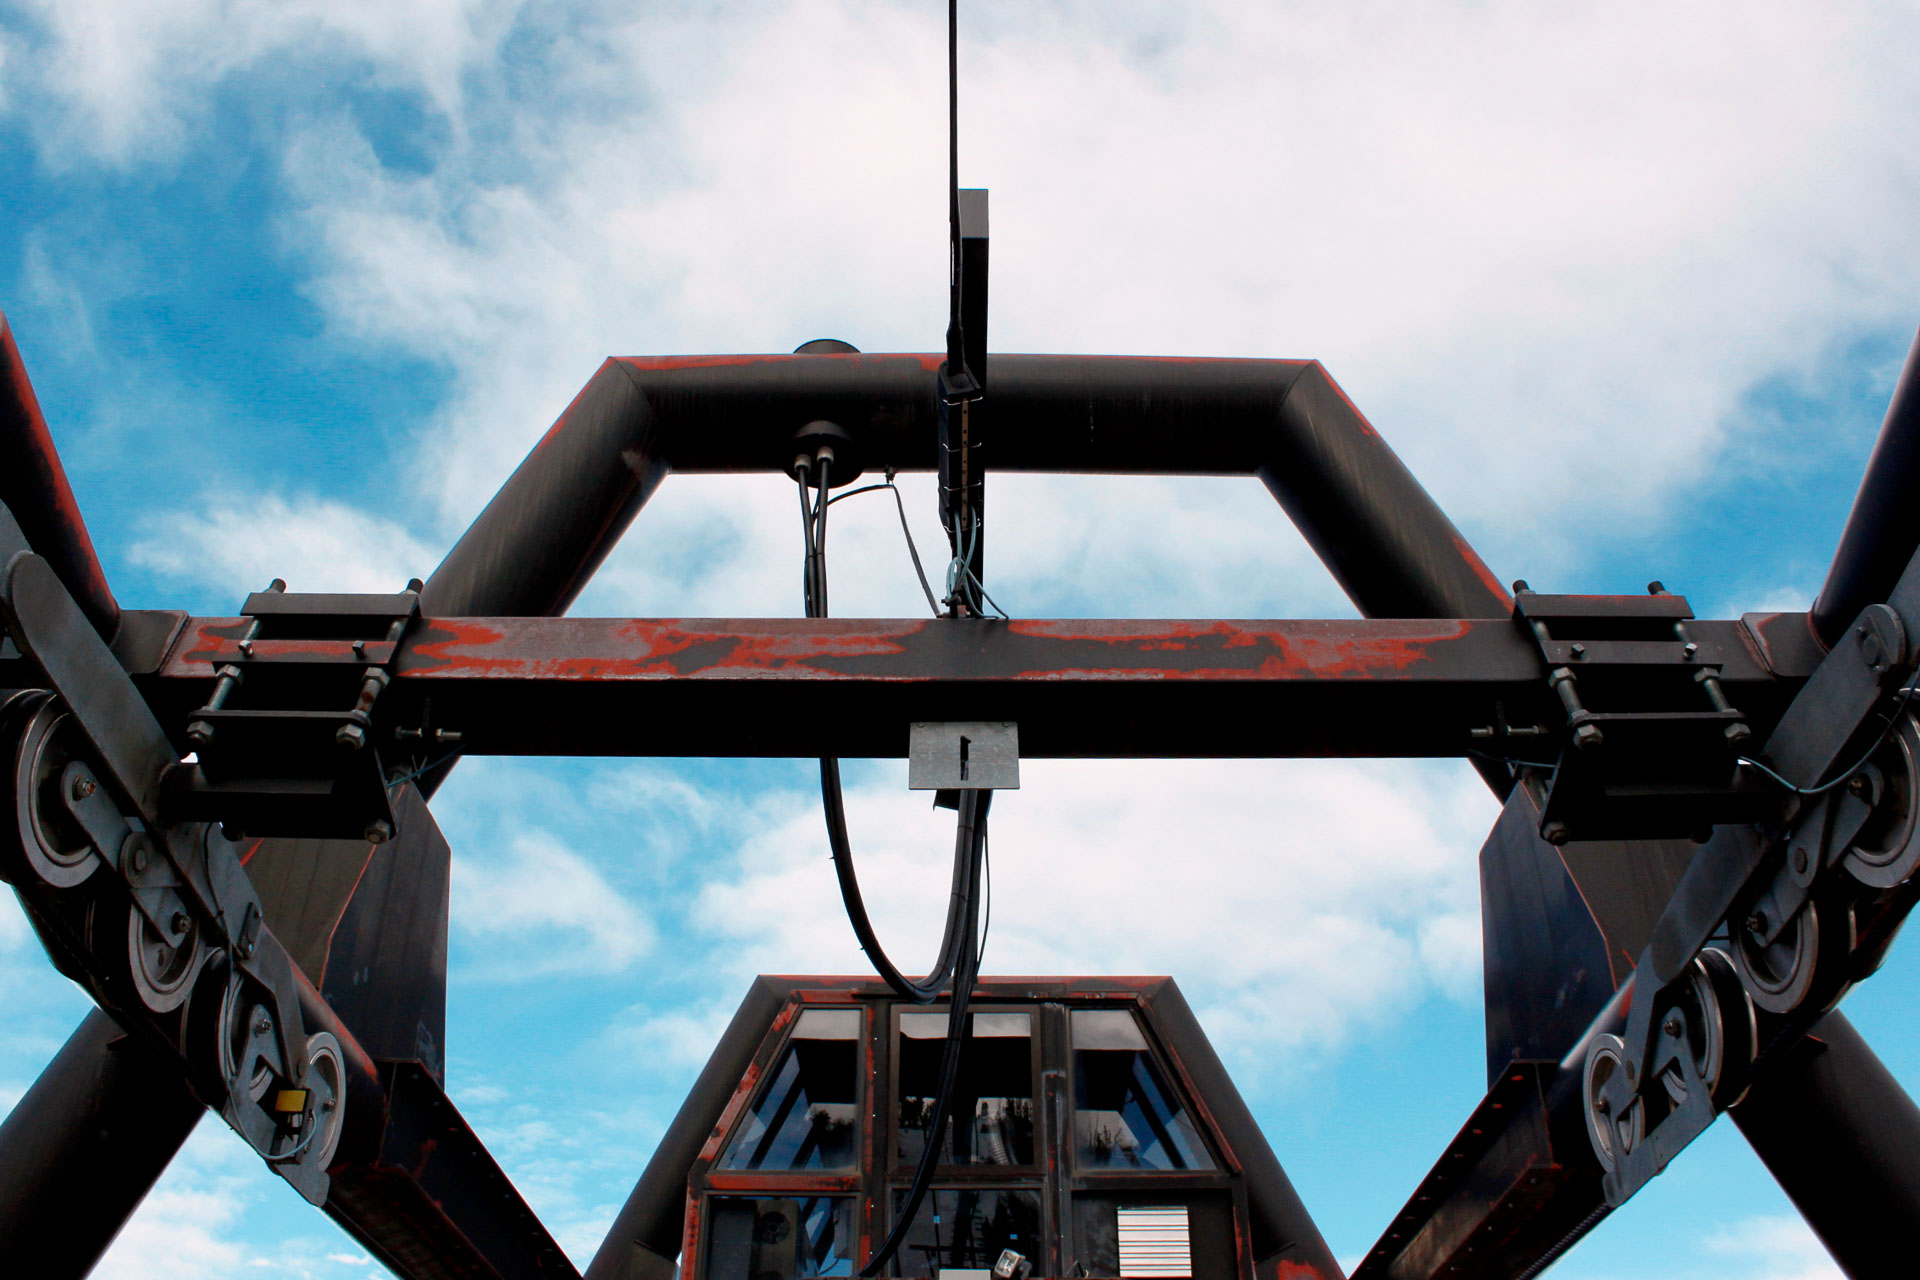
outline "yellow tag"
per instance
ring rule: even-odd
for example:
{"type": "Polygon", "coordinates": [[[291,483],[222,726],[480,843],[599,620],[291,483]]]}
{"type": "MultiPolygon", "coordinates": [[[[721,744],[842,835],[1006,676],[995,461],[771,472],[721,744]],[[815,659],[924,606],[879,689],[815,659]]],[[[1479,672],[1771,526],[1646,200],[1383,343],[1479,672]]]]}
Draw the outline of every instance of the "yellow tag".
{"type": "Polygon", "coordinates": [[[286,1089],[275,1092],[271,1108],[277,1114],[298,1114],[304,1112],[308,1103],[309,1091],[302,1089],[286,1089]]]}

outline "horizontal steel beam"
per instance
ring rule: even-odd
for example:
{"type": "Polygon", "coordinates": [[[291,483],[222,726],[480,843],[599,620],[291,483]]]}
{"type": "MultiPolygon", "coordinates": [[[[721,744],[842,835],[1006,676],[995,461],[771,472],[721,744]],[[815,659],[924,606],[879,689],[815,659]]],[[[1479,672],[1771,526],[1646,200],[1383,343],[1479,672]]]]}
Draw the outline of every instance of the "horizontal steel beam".
{"type": "MultiPolygon", "coordinates": [[[[1028,758],[1441,757],[1466,755],[1483,744],[1470,731],[1496,723],[1546,726],[1537,749],[1548,751],[1565,726],[1534,643],[1510,621],[1484,619],[1247,621],[441,618],[420,620],[393,655],[379,716],[387,731],[425,725],[452,731],[467,755],[904,757],[915,720],[1007,719],[1019,722],[1021,751],[1028,758]]],[[[164,725],[176,736],[212,690],[215,666],[231,663],[245,668],[244,705],[307,707],[330,666],[357,663],[348,641],[254,641],[242,652],[245,618],[192,618],[134,676],[164,725]]],[[[1703,620],[1690,625],[1703,654],[1722,663],[1726,694],[1763,729],[1807,673],[1768,666],[1745,623],[1703,620]]]]}

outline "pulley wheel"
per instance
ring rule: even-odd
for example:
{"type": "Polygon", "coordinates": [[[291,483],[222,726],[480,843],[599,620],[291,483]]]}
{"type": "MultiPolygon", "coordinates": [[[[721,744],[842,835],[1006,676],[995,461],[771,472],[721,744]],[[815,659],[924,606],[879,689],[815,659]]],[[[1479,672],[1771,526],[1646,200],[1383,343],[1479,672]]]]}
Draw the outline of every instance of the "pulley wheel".
{"type": "MultiPolygon", "coordinates": [[[[1672,1005],[1683,1017],[1691,1062],[1716,1106],[1725,1108],[1757,1053],[1757,1028],[1753,1006],[1732,963],[1722,950],[1705,949],[1690,965],[1672,1005]]],[[[1660,1079],[1671,1102],[1677,1107],[1686,1101],[1688,1089],[1686,1080],[1669,1070],[1660,1079]]]]}
{"type": "Polygon", "coordinates": [[[50,887],[62,889],[77,886],[89,878],[101,865],[85,832],[73,818],[60,792],[63,772],[79,751],[78,733],[63,705],[50,698],[31,715],[16,754],[14,788],[16,823],[20,848],[30,873],[50,887]]]}
{"type": "Polygon", "coordinates": [[[223,1082],[230,1092],[244,1091],[250,1100],[258,1103],[273,1082],[272,1068],[249,1053],[254,1019],[269,1017],[265,1006],[251,996],[239,974],[229,973],[218,1018],[219,1064],[223,1082]]]}
{"type": "Polygon", "coordinates": [[[1787,1014],[1804,1005],[1819,987],[1833,986],[1836,975],[1844,982],[1845,960],[1854,947],[1852,910],[1844,905],[1822,906],[1816,900],[1807,901],[1771,944],[1763,944],[1750,928],[1737,925],[1732,931],[1732,956],[1741,981],[1757,1007],[1773,1014],[1787,1014]]]}
{"type": "Polygon", "coordinates": [[[1611,1114],[1601,1094],[1615,1074],[1623,1070],[1625,1048],[1620,1036],[1603,1033],[1595,1036],[1589,1048],[1583,1072],[1583,1099],[1589,1137],[1596,1156],[1605,1170],[1612,1171],[1619,1158],[1636,1148],[1644,1135],[1644,1105],[1630,1105],[1624,1118],[1611,1114]]]}
{"type": "Polygon", "coordinates": [[[307,1076],[302,1085],[310,1094],[306,1120],[311,1136],[290,1156],[308,1167],[324,1171],[332,1161],[344,1126],[346,1103],[346,1077],[343,1052],[335,1036],[324,1030],[309,1036],[307,1043],[309,1066],[307,1076]]]}
{"type": "Polygon", "coordinates": [[[1875,889],[1894,888],[1909,879],[1920,865],[1920,732],[1911,714],[1902,716],[1898,726],[1872,754],[1871,763],[1881,773],[1881,794],[1867,822],[1843,856],[1843,865],[1849,874],[1862,884],[1875,889]]]}
{"type": "Polygon", "coordinates": [[[183,913],[185,923],[184,936],[178,945],[171,943],[136,909],[129,905],[126,937],[130,974],[135,991],[144,1006],[156,1013],[170,1012],[185,1001],[192,987],[192,980],[199,967],[203,945],[196,922],[183,913]]]}

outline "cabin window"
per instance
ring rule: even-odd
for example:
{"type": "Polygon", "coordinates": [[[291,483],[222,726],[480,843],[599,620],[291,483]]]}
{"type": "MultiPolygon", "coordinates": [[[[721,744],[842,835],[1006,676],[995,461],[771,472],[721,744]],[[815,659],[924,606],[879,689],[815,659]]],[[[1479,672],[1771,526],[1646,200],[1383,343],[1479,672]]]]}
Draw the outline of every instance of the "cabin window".
{"type": "Polygon", "coordinates": [[[1146,1171],[1211,1170],[1213,1162],[1185,1106],[1160,1069],[1131,1011],[1078,1009],[1070,1014],[1074,1069],[1076,1158],[1079,1170],[1146,1171]]]}
{"type": "Polygon", "coordinates": [[[743,1121],[720,1165],[727,1170],[854,1170],[857,1165],[859,1066],[862,1014],[858,1009],[808,1009],[800,1014],[791,1037],[755,1107],[743,1121]]]}
{"type": "MultiPolygon", "coordinates": [[[[940,1158],[942,1165],[1032,1166],[1034,1162],[1032,1012],[970,1012],[968,1041],[963,1047],[940,1158]]],[[[945,1012],[904,1012],[899,1013],[897,1113],[897,1155],[903,1164],[916,1164],[924,1148],[926,1126],[935,1104],[949,1018],[945,1012]]]]}
{"type": "MultiPolygon", "coordinates": [[[[1046,1250],[1041,1232],[1041,1199],[1038,1191],[1019,1189],[934,1189],[928,1192],[890,1269],[895,1276],[944,1276],[952,1280],[956,1272],[978,1272],[984,1280],[1004,1250],[1011,1250],[1042,1266],[1046,1250]]],[[[895,1191],[895,1213],[904,1205],[905,1190],[895,1191]]]]}
{"type": "Polygon", "coordinates": [[[715,1197],[708,1201],[706,1280],[796,1280],[803,1277],[851,1276],[857,1241],[853,1199],[845,1197],[768,1197],[715,1197]]]}

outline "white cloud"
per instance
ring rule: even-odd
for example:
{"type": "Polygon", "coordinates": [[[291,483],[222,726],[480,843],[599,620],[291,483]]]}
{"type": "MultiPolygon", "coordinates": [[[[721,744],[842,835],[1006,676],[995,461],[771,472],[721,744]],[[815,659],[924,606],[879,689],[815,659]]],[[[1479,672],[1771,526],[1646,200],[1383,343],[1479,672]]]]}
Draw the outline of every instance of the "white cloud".
{"type": "Polygon", "coordinates": [[[619,892],[585,858],[541,833],[524,833],[512,840],[505,855],[491,855],[483,849],[466,848],[454,862],[451,913],[454,930],[472,940],[478,953],[466,972],[494,980],[568,973],[609,973],[626,968],[653,946],[654,928],[640,910],[619,892]]]}
{"type": "Polygon", "coordinates": [[[419,92],[443,112],[458,111],[462,77],[477,61],[495,54],[519,6],[517,0],[430,0],[402,5],[366,0],[114,0],[79,5],[28,0],[22,14],[37,28],[31,85],[52,107],[36,122],[44,132],[43,157],[62,167],[86,156],[123,166],[173,158],[207,116],[214,95],[233,78],[274,63],[289,64],[298,86],[323,90],[362,81],[419,92]]]}
{"type": "Polygon", "coordinates": [[[1844,1274],[1798,1215],[1753,1217],[1733,1224],[1708,1237],[1708,1251],[1732,1260],[1742,1280],[1841,1280],[1844,1274]]]}
{"type": "Polygon", "coordinates": [[[155,516],[144,522],[144,534],[129,551],[132,561],[166,577],[239,594],[262,589],[275,577],[285,578],[291,591],[399,592],[411,577],[425,577],[445,552],[429,548],[402,525],[345,504],[303,495],[287,496],[269,491],[244,501],[209,498],[198,507],[155,516]]]}
{"type": "MultiPolygon", "coordinates": [[[[1182,981],[1216,1038],[1238,1056],[1275,1050],[1314,1058],[1338,1047],[1350,1031],[1401,1011],[1436,990],[1471,999],[1479,967],[1476,850],[1493,811],[1483,786],[1464,768],[1339,762],[1120,762],[1026,761],[1020,791],[998,796],[992,818],[992,927],[986,967],[991,974],[1169,973],[1182,981]]],[[[867,972],[837,898],[816,801],[812,799],[743,842],[737,869],[722,870],[703,888],[693,915],[741,972],[867,972]]],[[[944,916],[952,845],[952,820],[890,778],[849,790],[851,835],[864,896],[891,957],[912,973],[927,965],[944,916]]]]}
{"type": "Polygon", "coordinates": [[[371,1261],[332,1225],[319,1217],[217,1120],[204,1120],[91,1273],[99,1280],[171,1280],[183,1276],[227,1276],[257,1270],[291,1280],[336,1280],[364,1276],[371,1261]]]}
{"type": "MultiPolygon", "coordinates": [[[[1674,489],[1709,468],[1756,382],[1809,369],[1832,344],[1912,319],[1920,240],[1906,214],[1920,166],[1894,143],[1920,116],[1920,92],[1889,53],[1913,17],[1890,9],[1839,20],[1791,6],[1577,13],[1516,5],[1458,6],[1423,14],[1221,5],[1162,15],[1088,7],[981,7],[969,20],[963,75],[963,178],[995,189],[994,343],[1001,349],[1322,356],[1498,565],[1522,554],[1538,575],[1660,515],[1674,489]]],[[[416,465],[449,528],[469,518],[606,353],[777,349],[829,332],[873,350],[935,346],[944,312],[940,25],[933,10],[810,3],[720,13],[609,12],[605,22],[556,21],[540,68],[569,89],[539,96],[495,67],[469,76],[466,111],[521,122],[453,145],[428,174],[394,173],[344,115],[298,131],[285,157],[299,239],[319,247],[312,292],[340,337],[423,355],[458,375],[416,465]]],[[[1067,580],[1115,613],[1339,611],[1338,601],[1256,485],[996,480],[992,579],[1016,600],[1059,611],[1067,580]]],[[[777,481],[670,483],[587,603],[619,613],[790,610],[794,538],[777,481]]],[[[846,592],[847,610],[911,611],[912,581],[892,567],[846,592]]]]}

